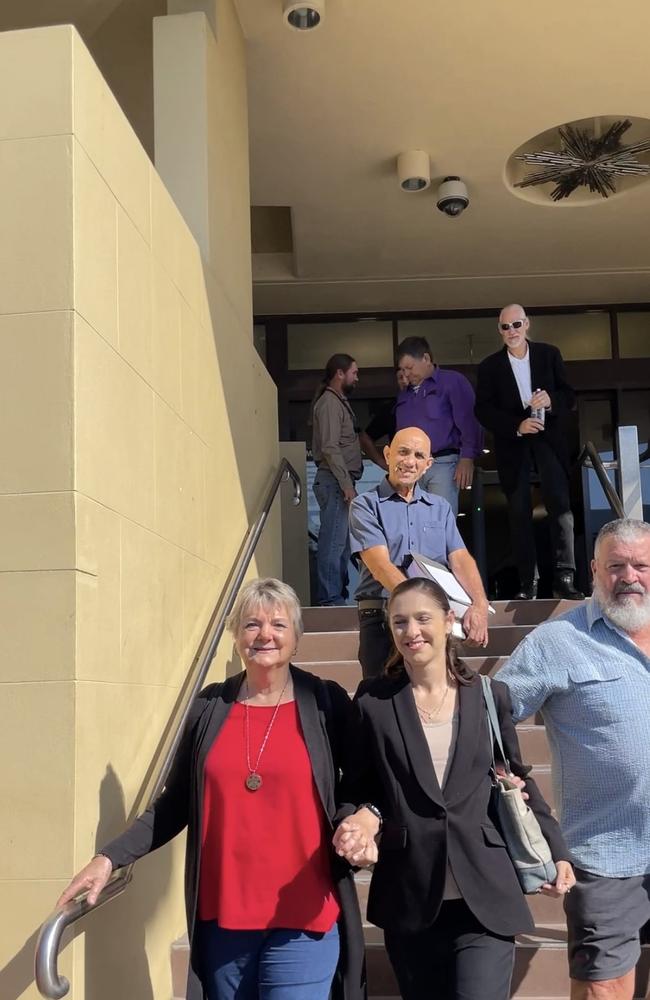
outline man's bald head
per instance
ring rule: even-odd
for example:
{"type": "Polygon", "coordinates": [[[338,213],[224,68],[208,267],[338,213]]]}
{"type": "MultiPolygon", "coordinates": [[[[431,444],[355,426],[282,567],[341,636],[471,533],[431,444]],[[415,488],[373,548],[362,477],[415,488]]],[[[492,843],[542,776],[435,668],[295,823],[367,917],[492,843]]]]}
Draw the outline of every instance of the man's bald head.
{"type": "Polygon", "coordinates": [[[430,439],[424,431],[416,427],[410,427],[398,431],[393,438],[390,445],[384,449],[384,456],[388,466],[388,477],[391,484],[395,489],[409,490],[417,482],[432,463],[430,439]]]}
{"type": "Polygon", "coordinates": [[[524,307],[519,304],[511,303],[502,308],[499,317],[499,323],[512,321],[514,319],[527,319],[524,307]]]}

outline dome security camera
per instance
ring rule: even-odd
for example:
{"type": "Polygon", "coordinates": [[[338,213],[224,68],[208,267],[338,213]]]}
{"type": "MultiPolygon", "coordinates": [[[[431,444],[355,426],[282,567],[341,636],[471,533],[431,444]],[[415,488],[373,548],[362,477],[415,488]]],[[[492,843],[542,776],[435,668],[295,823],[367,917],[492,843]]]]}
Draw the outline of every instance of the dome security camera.
{"type": "Polygon", "coordinates": [[[467,188],[464,182],[458,176],[449,176],[444,178],[438,189],[437,208],[445,214],[451,217],[455,217],[461,214],[469,205],[469,196],[467,188]]]}

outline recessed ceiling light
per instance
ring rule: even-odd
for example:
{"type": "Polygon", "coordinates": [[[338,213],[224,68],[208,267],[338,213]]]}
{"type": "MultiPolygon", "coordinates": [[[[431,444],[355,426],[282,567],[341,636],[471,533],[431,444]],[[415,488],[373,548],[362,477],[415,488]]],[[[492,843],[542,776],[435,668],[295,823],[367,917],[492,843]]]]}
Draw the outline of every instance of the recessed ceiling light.
{"type": "Polygon", "coordinates": [[[283,7],[283,16],[286,24],[291,28],[298,31],[306,31],[314,29],[321,24],[324,14],[324,0],[284,0],[283,7]]]}

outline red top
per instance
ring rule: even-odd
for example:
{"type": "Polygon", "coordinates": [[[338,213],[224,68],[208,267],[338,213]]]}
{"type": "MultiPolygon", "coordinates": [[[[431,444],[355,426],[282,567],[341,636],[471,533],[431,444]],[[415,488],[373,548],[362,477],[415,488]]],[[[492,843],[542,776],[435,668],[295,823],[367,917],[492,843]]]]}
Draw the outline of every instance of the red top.
{"type": "MultiPolygon", "coordinates": [[[[198,910],[200,920],[215,919],[225,929],[264,929],[277,927],[324,932],[330,930],[340,913],[332,882],[328,848],[328,832],[300,725],[296,704],[294,700],[280,706],[257,770],[264,784],[254,793],[244,786],[248,771],[246,762],[245,707],[235,702],[206,758],[204,782],[204,810],[198,910]]],[[[250,757],[253,768],[274,708],[250,707],[250,757]]]]}

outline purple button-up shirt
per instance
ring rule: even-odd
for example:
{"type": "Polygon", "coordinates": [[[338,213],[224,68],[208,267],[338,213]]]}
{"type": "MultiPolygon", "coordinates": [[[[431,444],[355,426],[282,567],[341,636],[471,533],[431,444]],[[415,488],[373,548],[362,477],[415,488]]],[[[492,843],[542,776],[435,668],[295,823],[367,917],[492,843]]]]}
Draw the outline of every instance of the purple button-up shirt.
{"type": "Polygon", "coordinates": [[[481,454],[483,439],[482,429],[474,414],[475,396],[473,388],[465,376],[455,371],[436,368],[432,376],[424,379],[417,391],[410,385],[398,395],[395,412],[397,430],[409,427],[417,427],[426,432],[431,441],[432,454],[449,449],[458,449],[460,456],[475,459],[481,454]]]}

